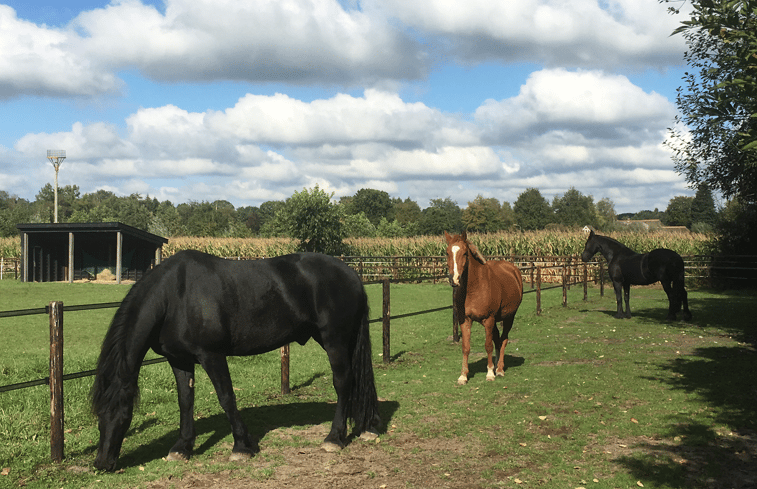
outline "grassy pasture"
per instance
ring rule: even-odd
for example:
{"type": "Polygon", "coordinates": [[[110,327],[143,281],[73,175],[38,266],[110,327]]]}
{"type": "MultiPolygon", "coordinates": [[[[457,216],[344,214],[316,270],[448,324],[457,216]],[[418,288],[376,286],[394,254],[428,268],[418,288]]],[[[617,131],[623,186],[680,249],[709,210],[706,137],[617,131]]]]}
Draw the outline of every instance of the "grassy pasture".
{"type": "MultiPolygon", "coordinates": [[[[142,397],[122,450],[119,474],[101,474],[90,469],[99,432],[86,404],[91,377],[65,382],[66,458],[60,466],[49,462],[49,395],[46,385],[0,394],[0,471],[0,487],[312,487],[583,487],[610,488],[749,487],[757,484],[756,357],[755,353],[757,304],[753,293],[689,290],[694,322],[664,323],[667,301],[660,287],[640,287],[631,289],[632,320],[614,320],[615,303],[609,289],[602,299],[594,288],[584,303],[582,287],[571,288],[568,308],[561,307],[561,289],[544,291],[542,316],[535,315],[535,294],[526,294],[508,345],[505,377],[487,383],[482,327],[474,325],[471,377],[467,386],[457,386],[461,357],[458,345],[451,342],[451,311],[445,311],[395,320],[391,330],[392,364],[381,363],[381,323],[372,324],[374,365],[385,430],[377,444],[354,440],[339,454],[327,454],[318,448],[330,425],[335,398],[326,356],[315,343],[292,345],[291,395],[280,395],[278,352],[229,360],[239,406],[253,435],[260,439],[260,452],[248,463],[227,463],[231,445],[230,429],[205,374],[197,369],[196,412],[198,436],[192,461],[186,464],[161,461],[178,434],[178,410],[173,378],[167,363],[144,367],[141,376],[142,397]]],[[[1,319],[0,386],[47,376],[48,328],[46,315],[1,319]]],[[[121,300],[129,286],[82,284],[23,284],[6,280],[0,283],[0,310],[42,307],[51,300],[62,300],[67,305],[121,300]]],[[[114,310],[65,313],[65,373],[93,368],[99,345],[114,310]]],[[[452,291],[445,284],[392,285],[392,315],[449,305],[452,291]]],[[[367,286],[374,318],[381,313],[381,285],[367,286]]]]}

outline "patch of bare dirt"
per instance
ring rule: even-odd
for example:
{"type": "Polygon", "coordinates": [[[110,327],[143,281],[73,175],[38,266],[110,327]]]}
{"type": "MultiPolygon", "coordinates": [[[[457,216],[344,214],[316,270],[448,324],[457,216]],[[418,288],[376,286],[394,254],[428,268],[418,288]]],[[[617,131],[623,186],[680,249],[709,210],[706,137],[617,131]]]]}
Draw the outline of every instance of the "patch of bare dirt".
{"type": "MultiPolygon", "coordinates": [[[[151,482],[145,486],[150,489],[168,489],[205,488],[219,489],[256,488],[277,489],[290,488],[329,489],[429,487],[457,489],[489,486],[492,481],[482,479],[482,453],[465,440],[457,438],[422,439],[410,434],[391,436],[391,442],[353,440],[344,450],[332,454],[315,445],[275,447],[261,442],[261,451],[248,461],[239,463],[241,468],[206,474],[193,461],[187,462],[187,471],[179,478],[174,477],[151,482]]],[[[276,430],[268,434],[284,441],[294,438],[319,444],[326,434],[326,428],[322,425],[300,430],[289,428],[276,430]]],[[[228,457],[228,452],[218,458],[228,457]]],[[[485,466],[490,468],[491,460],[485,466]]]]}

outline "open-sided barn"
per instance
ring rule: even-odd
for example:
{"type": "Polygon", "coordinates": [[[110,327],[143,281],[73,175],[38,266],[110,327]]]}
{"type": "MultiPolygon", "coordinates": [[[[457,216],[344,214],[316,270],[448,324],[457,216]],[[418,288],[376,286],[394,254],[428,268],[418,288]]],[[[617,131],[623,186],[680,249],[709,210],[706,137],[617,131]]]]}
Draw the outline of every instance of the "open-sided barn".
{"type": "Polygon", "coordinates": [[[160,263],[163,244],[168,243],[167,239],[118,222],[100,223],[17,224],[21,237],[22,259],[22,280],[26,282],[72,281],[87,278],[94,279],[106,269],[113,274],[117,283],[126,278],[137,279],[153,266],[160,263]]]}

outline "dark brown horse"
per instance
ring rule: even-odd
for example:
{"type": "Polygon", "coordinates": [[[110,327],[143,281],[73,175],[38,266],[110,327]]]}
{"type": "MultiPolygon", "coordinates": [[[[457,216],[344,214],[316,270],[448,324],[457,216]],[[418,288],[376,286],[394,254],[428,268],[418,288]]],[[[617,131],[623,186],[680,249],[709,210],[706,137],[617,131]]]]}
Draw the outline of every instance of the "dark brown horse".
{"type": "Polygon", "coordinates": [[[493,351],[496,346],[498,358],[496,376],[504,376],[504,352],[517,310],[522,301],[523,291],[522,277],[520,271],[514,264],[504,261],[486,261],[477,248],[468,239],[465,231],[460,235],[451,235],[444,231],[447,244],[447,257],[451,285],[458,288],[454,295],[462,331],[462,371],[457,383],[462,385],[468,382],[471,325],[473,320],[480,322],[484,326],[486,333],[485,347],[488,357],[486,380],[492,381],[496,378],[493,360],[493,351]],[[502,321],[502,335],[498,331],[496,323],[502,321]]]}

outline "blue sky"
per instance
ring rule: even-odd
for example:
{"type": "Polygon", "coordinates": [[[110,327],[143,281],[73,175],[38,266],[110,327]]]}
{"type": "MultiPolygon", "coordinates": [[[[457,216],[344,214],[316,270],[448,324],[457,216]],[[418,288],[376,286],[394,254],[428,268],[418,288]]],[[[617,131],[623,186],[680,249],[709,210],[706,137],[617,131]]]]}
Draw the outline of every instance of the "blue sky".
{"type": "Polygon", "coordinates": [[[674,169],[669,150],[663,144],[676,115],[675,94],[683,72],[683,38],[669,35],[686,14],[672,17],[658,0],[543,0],[450,2],[446,0],[192,0],[44,2],[0,0],[0,189],[31,200],[55,174],[45,157],[47,149],[66,149],[68,157],[61,167],[59,183],[78,185],[84,194],[104,188],[123,196],[136,193],[174,202],[228,200],[238,207],[287,198],[295,191],[318,185],[340,197],[366,187],[384,190],[394,197],[411,198],[425,208],[431,199],[450,197],[462,207],[479,195],[513,203],[526,188],[537,187],[549,201],[573,187],[595,199],[610,198],[618,213],[666,207],[672,196],[694,194],[674,169]]]}

